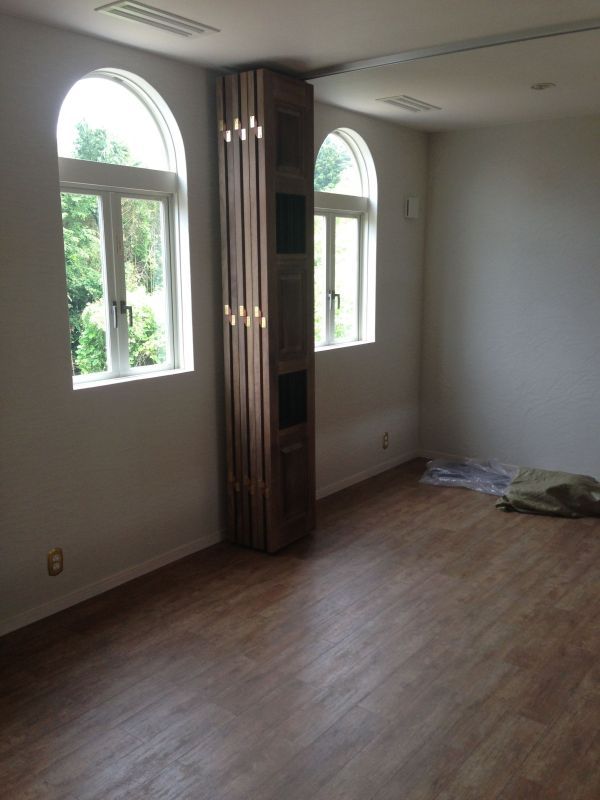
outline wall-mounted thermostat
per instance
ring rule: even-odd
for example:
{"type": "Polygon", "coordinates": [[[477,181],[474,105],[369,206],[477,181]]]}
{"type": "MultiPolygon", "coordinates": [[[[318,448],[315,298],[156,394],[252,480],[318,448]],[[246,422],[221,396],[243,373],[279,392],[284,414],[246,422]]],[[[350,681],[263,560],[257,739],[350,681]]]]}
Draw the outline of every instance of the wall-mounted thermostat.
{"type": "Polygon", "coordinates": [[[407,197],[405,204],[405,217],[408,219],[418,219],[419,215],[419,197],[407,197]]]}

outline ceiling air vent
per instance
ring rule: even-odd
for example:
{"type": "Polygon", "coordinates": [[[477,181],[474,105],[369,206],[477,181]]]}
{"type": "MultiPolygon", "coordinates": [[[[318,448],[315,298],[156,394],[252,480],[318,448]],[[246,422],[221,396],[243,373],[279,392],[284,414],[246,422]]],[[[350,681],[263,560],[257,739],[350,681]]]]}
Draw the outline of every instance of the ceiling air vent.
{"type": "Polygon", "coordinates": [[[401,95],[392,97],[378,98],[378,101],[386,103],[390,105],[410,111],[414,113],[435,110],[441,110],[441,108],[413,97],[406,95],[401,95]]]}
{"type": "Polygon", "coordinates": [[[192,20],[155,7],[150,6],[135,0],[120,0],[97,8],[96,11],[115,17],[122,18],[137,22],[184,37],[190,37],[202,34],[218,33],[219,29],[192,20]]]}

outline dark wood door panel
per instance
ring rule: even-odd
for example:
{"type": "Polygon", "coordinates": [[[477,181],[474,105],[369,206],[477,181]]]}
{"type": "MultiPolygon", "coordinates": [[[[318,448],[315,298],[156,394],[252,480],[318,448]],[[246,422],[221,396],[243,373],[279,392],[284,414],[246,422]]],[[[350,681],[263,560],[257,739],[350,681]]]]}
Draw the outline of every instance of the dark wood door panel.
{"type": "Polygon", "coordinates": [[[277,129],[276,168],[277,173],[288,173],[299,176],[303,176],[305,171],[305,161],[304,154],[305,150],[303,136],[303,116],[300,111],[292,108],[279,106],[276,110],[277,129]]]}
{"type": "Polygon", "coordinates": [[[307,353],[307,300],[306,271],[302,269],[287,269],[278,273],[278,300],[280,308],[278,330],[278,355],[280,362],[292,359],[296,360],[305,357],[307,353]]]}
{"type": "Polygon", "coordinates": [[[284,522],[306,514],[308,478],[308,451],[305,437],[294,442],[288,442],[280,447],[280,467],[281,511],[284,522]]]}
{"type": "Polygon", "coordinates": [[[261,69],[226,76],[218,81],[218,125],[220,170],[226,399],[229,503],[228,525],[231,538],[240,544],[273,552],[309,530],[314,520],[314,365],[312,323],[313,244],[312,239],[313,175],[312,87],[302,81],[261,69]]]}

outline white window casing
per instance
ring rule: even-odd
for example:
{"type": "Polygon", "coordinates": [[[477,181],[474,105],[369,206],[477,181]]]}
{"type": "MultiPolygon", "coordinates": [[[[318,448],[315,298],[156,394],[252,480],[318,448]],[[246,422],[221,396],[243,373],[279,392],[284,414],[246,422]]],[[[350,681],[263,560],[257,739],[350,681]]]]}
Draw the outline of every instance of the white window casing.
{"type": "Polygon", "coordinates": [[[87,161],[75,158],[59,157],[60,192],[78,195],[93,195],[99,198],[100,210],[99,230],[103,266],[106,346],[108,370],[101,372],[73,375],[73,387],[78,388],[193,369],[189,255],[185,160],[183,142],[177,125],[169,109],[152,87],[137,77],[119,70],[100,70],[84,77],[100,77],[115,80],[124,85],[146,105],[161,133],[167,155],[169,170],[163,170],[87,161]],[[128,323],[132,316],[125,285],[124,240],[121,215],[122,203],[128,199],[154,201],[161,215],[160,235],[165,303],[165,357],[160,363],[134,367],[129,364],[128,323]]]}
{"type": "Polygon", "coordinates": [[[346,129],[338,129],[332,132],[341,138],[351,151],[361,175],[363,190],[362,196],[342,194],[331,191],[314,191],[315,216],[324,217],[326,230],[325,258],[327,281],[325,340],[315,343],[317,350],[334,348],[375,341],[375,287],[377,200],[377,181],[373,159],[365,142],[356,132],[346,129]],[[356,289],[358,309],[357,338],[350,340],[335,340],[335,306],[338,296],[336,289],[336,247],[335,240],[336,220],[342,218],[357,218],[359,229],[358,280],[356,289]]]}

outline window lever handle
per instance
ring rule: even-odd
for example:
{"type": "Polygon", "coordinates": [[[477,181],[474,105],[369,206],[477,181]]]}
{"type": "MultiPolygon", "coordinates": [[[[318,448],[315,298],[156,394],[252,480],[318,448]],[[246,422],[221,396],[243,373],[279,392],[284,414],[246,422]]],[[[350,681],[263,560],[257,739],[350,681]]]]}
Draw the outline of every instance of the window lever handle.
{"type": "Polygon", "coordinates": [[[113,328],[116,329],[118,328],[118,316],[117,303],[116,301],[112,301],[112,314],[113,328]]]}
{"type": "Polygon", "coordinates": [[[336,302],[337,300],[337,310],[341,309],[340,308],[341,298],[340,293],[337,293],[332,290],[331,289],[328,293],[330,301],[332,305],[332,307],[336,307],[336,302]]]}
{"type": "Polygon", "coordinates": [[[125,301],[121,299],[120,306],[120,314],[127,314],[128,318],[128,323],[130,327],[133,325],[133,313],[131,305],[127,305],[125,301]]]}

